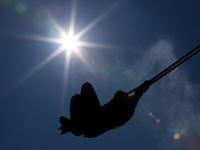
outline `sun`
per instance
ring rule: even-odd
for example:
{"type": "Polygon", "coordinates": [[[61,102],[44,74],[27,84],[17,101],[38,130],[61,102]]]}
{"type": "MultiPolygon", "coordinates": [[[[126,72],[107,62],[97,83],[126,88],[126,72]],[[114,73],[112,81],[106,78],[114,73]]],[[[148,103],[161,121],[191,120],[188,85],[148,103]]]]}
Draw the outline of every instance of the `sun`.
{"type": "Polygon", "coordinates": [[[75,50],[77,47],[77,38],[76,40],[75,36],[71,35],[65,35],[63,38],[62,43],[65,49],[68,50],[75,50]]]}
{"type": "MultiPolygon", "coordinates": [[[[78,40],[89,31],[101,21],[114,11],[117,7],[116,6],[115,8],[116,4],[113,5],[95,19],[90,23],[74,35],[75,21],[76,7],[77,3],[76,0],[72,0],[72,7],[70,20],[68,32],[65,31],[50,14],[44,7],[44,11],[46,15],[47,15],[53,26],[57,30],[59,37],[60,38],[55,38],[42,36],[38,36],[25,34],[20,35],[19,37],[27,39],[52,43],[60,44],[62,46],[60,46],[53,52],[43,60],[37,65],[29,71],[16,82],[10,89],[7,93],[15,88],[20,84],[22,83],[39,70],[54,58],[60,54],[64,51],[66,51],[65,54],[66,55],[65,59],[64,78],[62,96],[62,101],[64,101],[64,97],[66,89],[67,84],[67,80],[69,69],[70,63],[71,51],[73,50],[75,53],[82,61],[88,68],[93,73],[93,69],[91,64],[84,56],[81,51],[80,47],[86,47],[110,49],[119,49],[119,48],[120,47],[107,44],[106,45],[97,43],[82,41],[78,40]]],[[[125,48],[120,48],[120,49],[124,49],[125,48]]]]}

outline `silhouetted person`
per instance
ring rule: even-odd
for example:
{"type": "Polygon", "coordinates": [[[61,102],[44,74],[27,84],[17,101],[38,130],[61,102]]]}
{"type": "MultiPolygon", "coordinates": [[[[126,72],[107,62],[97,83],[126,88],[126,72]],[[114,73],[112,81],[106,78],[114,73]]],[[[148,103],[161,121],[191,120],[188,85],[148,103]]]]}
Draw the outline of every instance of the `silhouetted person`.
{"type": "Polygon", "coordinates": [[[82,85],[81,94],[76,94],[71,98],[70,109],[70,119],[62,116],[60,118],[60,122],[62,126],[58,129],[62,131],[61,135],[70,131],[72,133],[77,136],[84,135],[84,137],[95,137],[111,129],[114,129],[123,125],[132,117],[135,111],[135,107],[136,107],[139,100],[143,93],[147,91],[150,85],[149,81],[146,81],[142,84],[136,88],[134,95],[128,96],[128,94],[123,91],[118,91],[114,94],[114,98],[106,104],[102,106],[100,104],[96,94],[91,84],[87,82],[82,85]]]}

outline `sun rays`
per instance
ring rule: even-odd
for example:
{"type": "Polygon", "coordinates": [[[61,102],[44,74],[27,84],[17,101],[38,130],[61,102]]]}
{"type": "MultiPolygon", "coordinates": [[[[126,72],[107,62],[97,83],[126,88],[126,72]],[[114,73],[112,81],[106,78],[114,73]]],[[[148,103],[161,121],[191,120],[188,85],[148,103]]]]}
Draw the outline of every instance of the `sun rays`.
{"type": "Polygon", "coordinates": [[[75,25],[75,18],[76,14],[77,4],[76,0],[72,0],[71,14],[70,19],[69,25],[68,32],[65,31],[54,18],[50,15],[46,9],[43,9],[48,18],[51,22],[59,34],[60,38],[56,38],[41,36],[32,35],[24,34],[25,35],[20,34],[13,36],[13,33],[12,35],[13,37],[20,38],[28,39],[38,41],[53,43],[60,44],[60,45],[53,53],[48,56],[42,61],[18,80],[6,93],[8,93],[11,91],[30,77],[44,66],[53,59],[61,53],[65,51],[65,66],[64,71],[62,99],[63,99],[64,101],[67,84],[69,68],[69,67],[71,55],[72,50],[80,59],[83,62],[90,72],[93,72],[92,65],[83,55],[79,48],[80,47],[89,47],[105,49],[118,49],[119,47],[106,44],[102,44],[83,41],[79,41],[80,38],[94,27],[105,18],[115,10],[116,10],[117,6],[118,5],[114,4],[95,19],[85,27],[74,35],[75,25]]]}

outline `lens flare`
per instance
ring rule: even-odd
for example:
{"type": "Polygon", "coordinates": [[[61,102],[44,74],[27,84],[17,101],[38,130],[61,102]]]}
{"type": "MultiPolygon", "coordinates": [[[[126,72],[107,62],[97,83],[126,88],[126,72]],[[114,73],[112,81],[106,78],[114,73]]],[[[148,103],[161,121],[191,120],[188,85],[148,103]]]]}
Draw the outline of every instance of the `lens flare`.
{"type": "Polygon", "coordinates": [[[17,12],[22,14],[23,13],[26,11],[26,5],[22,2],[18,2],[16,5],[16,10],[17,12]]]}
{"type": "Polygon", "coordinates": [[[159,123],[160,123],[160,119],[156,119],[156,122],[159,123]]]}
{"type": "Polygon", "coordinates": [[[149,112],[149,116],[152,116],[154,114],[150,113],[149,112]]]}
{"type": "Polygon", "coordinates": [[[174,139],[177,140],[180,138],[180,135],[177,133],[174,134],[174,139]]]}
{"type": "Polygon", "coordinates": [[[167,130],[168,133],[171,133],[172,132],[172,128],[168,127],[167,130]]]}

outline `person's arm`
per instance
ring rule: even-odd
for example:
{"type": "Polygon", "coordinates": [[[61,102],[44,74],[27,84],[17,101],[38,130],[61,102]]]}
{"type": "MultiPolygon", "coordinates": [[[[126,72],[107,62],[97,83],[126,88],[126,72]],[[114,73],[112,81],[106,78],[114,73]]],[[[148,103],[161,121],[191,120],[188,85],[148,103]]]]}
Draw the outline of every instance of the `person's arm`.
{"type": "Polygon", "coordinates": [[[135,99],[134,100],[136,103],[137,105],[137,103],[143,94],[143,93],[147,91],[150,85],[150,81],[146,80],[146,81],[141,84],[141,85],[136,88],[134,95],[130,96],[131,99],[135,99]]]}

